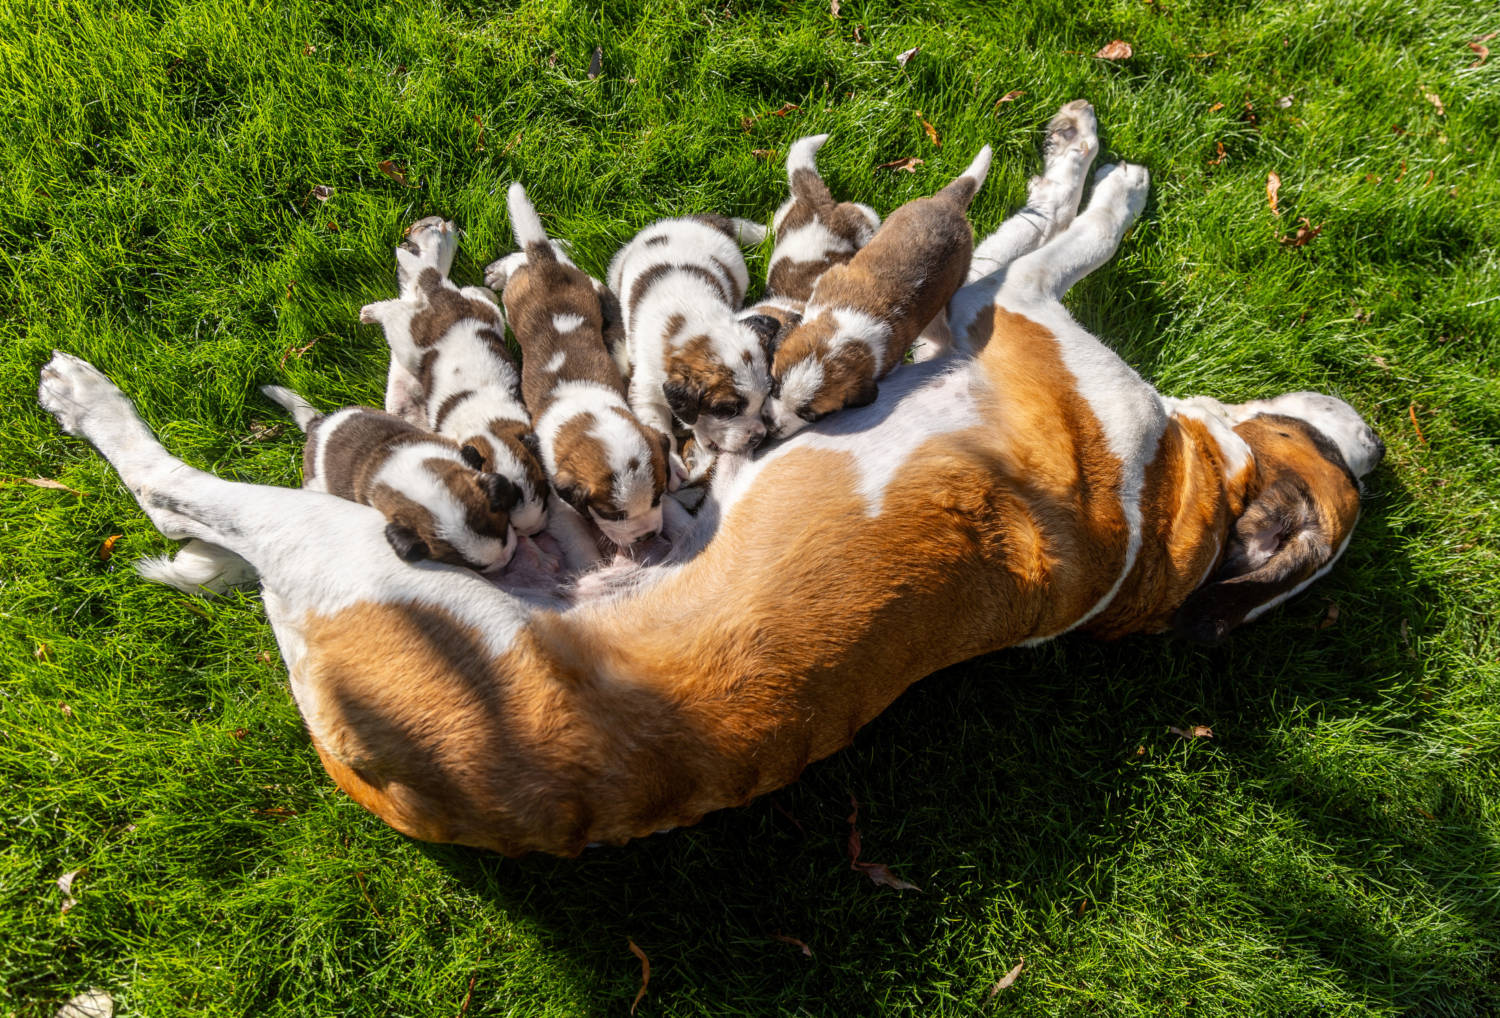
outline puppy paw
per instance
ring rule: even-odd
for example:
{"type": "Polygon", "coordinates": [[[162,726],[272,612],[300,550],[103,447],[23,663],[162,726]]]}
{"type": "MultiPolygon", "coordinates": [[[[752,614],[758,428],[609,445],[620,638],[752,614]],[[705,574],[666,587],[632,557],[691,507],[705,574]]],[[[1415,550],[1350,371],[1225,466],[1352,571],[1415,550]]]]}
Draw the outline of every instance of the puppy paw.
{"type": "Polygon", "coordinates": [[[1097,123],[1093,107],[1085,100],[1076,100],[1063,106],[1049,122],[1043,148],[1044,160],[1048,167],[1057,162],[1068,160],[1086,165],[1098,150],[1097,123]]]}
{"type": "Polygon", "coordinates": [[[423,269],[433,268],[446,277],[450,271],[457,244],[457,228],[452,222],[433,215],[418,221],[411,226],[396,249],[398,278],[404,295],[423,269]]]}
{"type": "Polygon", "coordinates": [[[518,251],[492,262],[485,270],[484,280],[486,285],[498,293],[503,292],[507,282],[520,268],[526,264],[526,256],[524,252],[518,251]]]}
{"type": "Polygon", "coordinates": [[[64,432],[83,437],[87,430],[96,426],[108,427],[113,420],[122,420],[133,413],[129,399],[103,374],[85,360],[54,350],[52,360],[41,369],[38,396],[40,405],[55,417],[64,432]]]}

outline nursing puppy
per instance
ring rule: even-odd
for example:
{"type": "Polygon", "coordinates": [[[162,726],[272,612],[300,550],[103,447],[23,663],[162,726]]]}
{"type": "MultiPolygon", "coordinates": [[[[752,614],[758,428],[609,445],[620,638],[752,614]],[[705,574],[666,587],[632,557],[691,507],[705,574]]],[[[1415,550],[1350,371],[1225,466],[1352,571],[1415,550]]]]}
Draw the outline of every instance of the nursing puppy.
{"type": "Polygon", "coordinates": [[[830,135],[824,134],[800,138],[789,149],[786,167],[791,195],[773,217],[774,246],[767,277],[767,300],[807,302],[817,281],[830,267],[847,262],[874,237],[881,224],[879,215],[869,206],[850,202],[836,202],[817,169],[816,156],[830,135]]]}
{"type": "Polygon", "coordinates": [[[508,515],[518,501],[518,490],[505,476],[477,470],[478,457],[472,447],[463,447],[388,413],[362,407],[346,408],[324,416],[302,397],[286,387],[267,385],[260,391],[286,409],[307,437],[303,462],[303,486],[376,508],[386,517],[385,538],[400,558],[410,563],[427,559],[484,570],[505,566],[516,550],[517,538],[508,515]]]}
{"type": "Polygon", "coordinates": [[[593,280],[556,251],[519,181],[509,189],[508,204],[516,243],[523,250],[491,264],[486,273],[486,283],[500,291],[507,317],[522,350],[522,390],[539,443],[542,461],[558,495],[624,551],[661,531],[662,498],[669,481],[670,437],[641,424],[629,409],[622,380],[606,348],[601,302],[593,280]]]}
{"type": "Polygon", "coordinates": [[[763,226],[744,220],[705,215],[663,220],[644,229],[613,258],[607,277],[609,288],[619,296],[626,341],[622,369],[630,378],[628,394],[631,408],[642,422],[665,434],[672,434],[674,417],[692,430],[697,444],[711,454],[749,451],[763,440],[766,430],[760,414],[769,386],[769,357],[767,346],[780,326],[776,320],[755,315],[742,321],[736,317],[748,284],[748,272],[739,245],[758,243],[766,234],[763,226]]]}
{"type": "Polygon", "coordinates": [[[504,345],[504,318],[491,293],[479,287],[457,287],[447,276],[458,238],[453,223],[432,216],[415,223],[396,250],[401,297],[364,306],[360,321],[382,326],[394,360],[386,405],[414,400],[421,418],[430,429],[478,452],[478,468],[505,476],[518,490],[518,500],[510,518],[519,533],[533,536],[545,527],[548,490],[528,412],[521,400],[519,375],[504,345]]]}
{"type": "Polygon", "coordinates": [[[877,381],[894,367],[923,328],[939,315],[965,280],[974,243],[965,212],[989,169],[991,150],[986,145],[962,175],[932,197],[909,202],[892,214],[876,235],[845,264],[831,267],[818,279],[801,321],[777,347],[772,366],[773,385],[766,416],[773,435],[784,438],[837,409],[867,405],[878,393],[877,381]]]}

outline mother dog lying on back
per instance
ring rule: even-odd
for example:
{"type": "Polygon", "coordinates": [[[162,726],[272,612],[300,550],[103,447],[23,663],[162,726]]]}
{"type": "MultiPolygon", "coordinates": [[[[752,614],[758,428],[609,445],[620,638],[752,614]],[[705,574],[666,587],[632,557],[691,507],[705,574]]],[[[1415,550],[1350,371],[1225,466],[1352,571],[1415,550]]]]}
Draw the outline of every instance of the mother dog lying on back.
{"type": "Polygon", "coordinates": [[[43,370],[39,399],[68,432],[92,440],[163,534],[217,544],[246,559],[261,575],[266,609],[289,670],[293,694],[329,775],[355,799],[410,836],[519,854],[536,849],[565,855],[685,824],[793,781],[809,762],[837,751],[916,679],[972,656],[1081,629],[1106,637],[1171,628],[1212,640],[1290,596],[1327,571],[1347,543],[1359,513],[1359,478],[1379,462],[1383,445],[1346,403],[1306,392],[1240,405],[1164,398],[1070,317],[1058,300],[1074,282],[1109,258],[1146,199],[1147,172],[1123,163],[1101,169],[1088,210],[1074,217],[1095,147],[1092,110],[1075,102],[1054,122],[1044,175],[1032,181],[1027,207],[977,247],[969,281],[948,306],[957,353],[891,373],[871,405],[828,417],[734,469],[721,468],[696,530],[674,535],[681,561],[636,572],[570,604],[518,597],[463,569],[391,556],[379,511],[317,492],[227,482],[172,458],[113,384],[89,364],[59,352],[43,370]]]}

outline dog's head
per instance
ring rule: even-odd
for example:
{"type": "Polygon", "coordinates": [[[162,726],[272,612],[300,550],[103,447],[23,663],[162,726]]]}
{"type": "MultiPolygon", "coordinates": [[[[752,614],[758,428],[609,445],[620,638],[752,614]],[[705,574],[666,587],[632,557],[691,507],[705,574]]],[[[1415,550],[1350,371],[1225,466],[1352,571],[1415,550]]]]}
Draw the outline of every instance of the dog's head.
{"type": "Polygon", "coordinates": [[[540,443],[528,423],[509,419],[497,419],[489,422],[486,431],[463,438],[460,443],[464,461],[476,471],[497,474],[509,481],[516,491],[515,504],[509,512],[511,522],[519,534],[528,536],[537,534],[546,526],[547,506],[550,490],[542,464],[540,443]]]}
{"type": "Polygon", "coordinates": [[[1361,493],[1359,479],[1373,469],[1384,455],[1384,444],[1349,405],[1333,397],[1299,391],[1268,400],[1228,406],[1200,398],[1191,402],[1228,422],[1254,455],[1257,483],[1243,512],[1232,526],[1220,568],[1177,609],[1173,628],[1198,642],[1215,643],[1239,625],[1252,620],[1293,595],[1326,572],[1343,551],[1358,519],[1361,493]]]}
{"type": "Polygon", "coordinates": [[[396,554],[407,562],[431,560],[483,570],[501,567],[510,561],[519,541],[509,515],[520,499],[517,487],[500,474],[481,472],[448,457],[436,456],[425,459],[420,466],[423,476],[406,479],[399,487],[384,483],[376,489],[370,502],[388,518],[385,535],[396,554]]]}
{"type": "Polygon", "coordinates": [[[772,391],[765,416],[772,437],[783,438],[837,410],[868,405],[877,397],[885,326],[869,316],[840,310],[823,312],[794,326],[777,348],[772,367],[772,391]]]}
{"type": "Polygon", "coordinates": [[[672,342],[666,350],[663,395],[676,418],[692,429],[696,440],[711,452],[749,452],[764,440],[767,430],[761,414],[769,391],[770,353],[782,323],[771,316],[755,315],[742,319],[732,319],[672,342]]]}
{"type": "Polygon", "coordinates": [[[662,524],[661,500],[668,487],[670,438],[641,423],[621,403],[575,414],[555,429],[545,429],[545,456],[557,494],[581,515],[591,520],[610,541],[626,552],[659,534],[662,524]]]}

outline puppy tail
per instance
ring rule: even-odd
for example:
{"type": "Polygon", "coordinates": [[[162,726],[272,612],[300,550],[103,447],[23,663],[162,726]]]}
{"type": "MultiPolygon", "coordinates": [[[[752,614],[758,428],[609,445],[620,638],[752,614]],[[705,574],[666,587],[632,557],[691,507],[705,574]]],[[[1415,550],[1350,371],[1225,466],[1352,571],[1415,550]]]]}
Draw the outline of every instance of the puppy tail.
{"type": "Polygon", "coordinates": [[[322,415],[301,396],[286,387],[273,385],[261,386],[261,392],[269,398],[283,407],[293,418],[297,426],[306,433],[313,422],[322,415]]]}
{"type": "Polygon", "coordinates": [[[991,164],[992,152],[990,146],[986,145],[979,152],[966,170],[957,178],[938,193],[937,197],[945,197],[957,202],[962,208],[967,209],[975,194],[986,178],[991,164]]]}
{"type": "Polygon", "coordinates": [[[760,244],[768,234],[768,229],[762,224],[750,220],[734,217],[731,221],[734,231],[733,236],[739,246],[748,247],[760,244]]]}
{"type": "Polygon", "coordinates": [[[518,181],[511,184],[508,191],[507,202],[516,245],[526,252],[527,258],[542,261],[555,261],[555,253],[538,214],[527,196],[523,185],[518,181]]]}
{"type": "Polygon", "coordinates": [[[135,566],[138,573],[148,580],[168,585],[188,594],[210,597],[222,594],[233,588],[254,586],[258,579],[258,573],[245,559],[222,547],[195,539],[187,542],[174,557],[156,556],[138,561],[135,566]]]}
{"type": "Polygon", "coordinates": [[[821,134],[798,139],[788,151],[786,167],[792,197],[817,205],[833,204],[833,197],[817,170],[816,155],[831,135],[821,134]]]}

